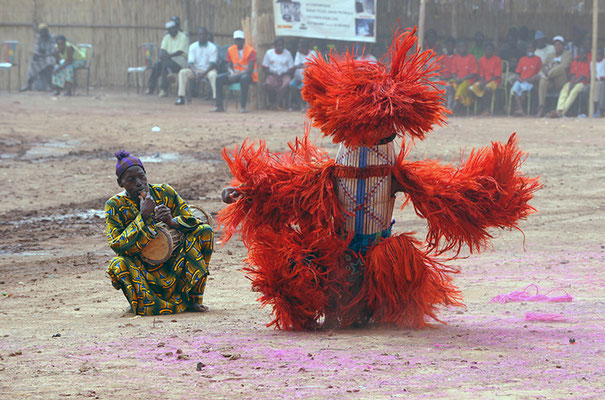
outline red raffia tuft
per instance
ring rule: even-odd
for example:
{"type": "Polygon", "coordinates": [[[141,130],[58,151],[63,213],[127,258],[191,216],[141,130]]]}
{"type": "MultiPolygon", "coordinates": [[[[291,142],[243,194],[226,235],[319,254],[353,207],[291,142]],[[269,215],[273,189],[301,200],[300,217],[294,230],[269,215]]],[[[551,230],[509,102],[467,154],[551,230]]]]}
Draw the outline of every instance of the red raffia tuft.
{"type": "Polygon", "coordinates": [[[242,146],[231,151],[223,149],[223,156],[234,177],[231,184],[236,187],[244,194],[238,201],[225,207],[219,214],[218,220],[224,231],[223,240],[227,240],[240,228],[240,235],[246,247],[254,239],[257,228],[264,225],[270,226],[275,232],[286,226],[304,224],[320,230],[337,231],[343,223],[343,212],[336,195],[333,178],[334,162],[324,150],[311,144],[306,134],[302,139],[297,139],[293,144],[289,143],[290,151],[282,153],[270,153],[262,142],[257,146],[244,142],[242,146]]]}
{"type": "Polygon", "coordinates": [[[297,139],[288,152],[271,154],[262,142],[257,147],[246,143],[231,151],[224,150],[223,155],[234,177],[232,184],[238,187],[243,196],[234,203],[227,206],[219,213],[218,220],[224,231],[223,240],[227,241],[238,230],[248,252],[246,272],[254,289],[262,294],[260,300],[263,305],[271,305],[275,319],[269,325],[288,330],[313,329],[318,328],[320,319],[337,308],[339,295],[348,291],[347,273],[339,265],[339,261],[350,240],[339,235],[344,217],[333,184],[334,163],[323,150],[311,144],[306,134],[302,140],[297,139]]]}
{"type": "Polygon", "coordinates": [[[356,61],[352,53],[347,53],[343,58],[329,54],[329,61],[325,60],[320,53],[311,61],[305,71],[305,84],[302,90],[302,97],[310,104],[306,115],[313,120],[314,126],[319,127],[325,136],[331,136],[334,143],[343,143],[347,146],[371,146],[395,133],[401,136],[405,135],[422,140],[434,124],[444,124],[446,112],[442,100],[443,92],[430,80],[439,74],[434,51],[411,50],[417,41],[414,30],[397,31],[388,54],[382,61],[386,61],[390,56],[390,68],[381,62],[356,61]]]}
{"type": "Polygon", "coordinates": [[[420,249],[421,243],[410,234],[400,234],[383,240],[369,249],[366,260],[363,288],[349,308],[355,310],[361,303],[367,311],[371,321],[406,328],[420,329],[428,326],[427,319],[433,319],[440,322],[436,315],[437,307],[441,305],[448,306],[462,306],[460,293],[452,284],[450,274],[458,271],[445,266],[420,249]]]}
{"type": "Polygon", "coordinates": [[[320,319],[328,314],[332,314],[338,306],[337,302],[341,294],[348,293],[347,271],[340,266],[340,259],[347,245],[346,240],[334,234],[322,234],[318,232],[301,232],[291,229],[285,229],[279,232],[268,229],[260,229],[258,236],[248,250],[247,266],[244,270],[251,281],[253,289],[263,295],[259,299],[263,307],[270,304],[274,318],[267,326],[274,325],[276,329],[295,330],[313,330],[320,327],[320,319]]]}
{"type": "Polygon", "coordinates": [[[538,178],[531,178],[520,173],[520,167],[528,156],[518,148],[516,136],[514,133],[505,145],[498,142],[492,142],[492,146],[472,151],[467,160],[458,168],[451,165],[444,165],[432,160],[413,162],[405,161],[403,150],[392,173],[402,185],[407,197],[406,203],[411,200],[416,212],[419,216],[427,219],[428,227],[427,241],[431,250],[435,250],[439,254],[451,250],[459,254],[463,245],[468,246],[470,251],[480,251],[486,247],[491,236],[487,229],[493,227],[515,229],[520,230],[518,223],[536,210],[527,203],[533,198],[533,193],[542,187],[538,178]]]}

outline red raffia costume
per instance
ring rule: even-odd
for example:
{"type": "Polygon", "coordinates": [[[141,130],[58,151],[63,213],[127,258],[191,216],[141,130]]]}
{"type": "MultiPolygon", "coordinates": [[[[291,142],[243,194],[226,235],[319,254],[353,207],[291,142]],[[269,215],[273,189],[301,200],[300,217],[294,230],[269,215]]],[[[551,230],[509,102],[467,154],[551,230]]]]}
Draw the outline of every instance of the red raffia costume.
{"type": "Polygon", "coordinates": [[[538,179],[523,175],[518,171],[526,156],[520,151],[514,133],[505,145],[494,141],[490,147],[476,150],[458,167],[431,160],[407,162],[405,142],[397,155],[392,139],[406,136],[422,140],[435,124],[443,124],[446,112],[442,104],[442,94],[429,79],[437,74],[433,52],[411,50],[416,41],[415,30],[396,33],[389,52],[390,64],[354,60],[351,53],[342,58],[330,55],[328,62],[318,55],[306,69],[303,97],[309,104],[308,115],[324,134],[341,145],[336,160],[309,142],[308,134],[289,145],[289,152],[270,153],[262,141],[258,146],[248,143],[222,153],[234,177],[232,183],[243,196],[222,210],[219,217],[227,241],[238,230],[248,252],[245,269],[254,289],[262,294],[260,303],[272,305],[274,318],[269,324],[279,329],[298,330],[318,329],[326,320],[344,327],[371,322],[410,328],[424,328],[431,319],[439,321],[436,314],[438,306],[460,306],[462,297],[449,276],[457,270],[443,264],[442,253],[453,250],[453,260],[465,245],[473,252],[483,250],[491,238],[487,228],[518,228],[517,223],[535,210],[527,203],[540,186],[538,179]],[[395,200],[392,185],[406,194],[404,205],[411,201],[417,214],[428,221],[428,233],[424,244],[409,233],[391,234],[391,220],[395,200]]]}

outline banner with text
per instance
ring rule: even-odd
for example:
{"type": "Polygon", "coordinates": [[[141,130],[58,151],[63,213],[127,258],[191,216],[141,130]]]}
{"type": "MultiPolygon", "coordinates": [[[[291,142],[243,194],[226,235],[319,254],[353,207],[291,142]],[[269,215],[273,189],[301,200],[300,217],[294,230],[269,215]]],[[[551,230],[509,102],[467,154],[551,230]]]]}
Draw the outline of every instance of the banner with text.
{"type": "Polygon", "coordinates": [[[274,15],[276,36],[291,36],[361,42],[376,42],[376,0],[274,0],[274,15]]]}

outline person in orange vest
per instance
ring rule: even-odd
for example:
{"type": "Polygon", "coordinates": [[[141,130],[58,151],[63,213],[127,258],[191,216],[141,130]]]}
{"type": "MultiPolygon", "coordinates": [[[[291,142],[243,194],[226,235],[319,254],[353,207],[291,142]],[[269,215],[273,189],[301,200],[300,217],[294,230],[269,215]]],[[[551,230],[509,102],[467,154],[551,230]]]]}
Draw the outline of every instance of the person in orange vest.
{"type": "Polygon", "coordinates": [[[228,72],[217,75],[216,80],[216,107],[211,111],[216,112],[224,112],[223,101],[224,95],[224,91],[223,87],[228,84],[239,82],[241,87],[240,90],[241,97],[240,102],[241,107],[239,111],[243,113],[247,112],[246,106],[248,98],[248,90],[251,83],[258,80],[256,56],[256,52],[253,47],[245,43],[245,35],[243,31],[239,30],[234,32],[233,37],[235,44],[229,47],[226,60],[228,65],[228,72]]]}

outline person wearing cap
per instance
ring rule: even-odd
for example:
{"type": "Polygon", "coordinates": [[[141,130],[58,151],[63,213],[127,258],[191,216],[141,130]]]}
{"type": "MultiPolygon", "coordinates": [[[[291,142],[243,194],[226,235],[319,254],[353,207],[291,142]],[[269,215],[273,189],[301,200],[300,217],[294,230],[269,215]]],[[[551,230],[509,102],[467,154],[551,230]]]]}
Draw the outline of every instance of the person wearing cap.
{"type": "Polygon", "coordinates": [[[55,58],[54,53],[55,47],[55,39],[49,32],[48,25],[41,22],[38,26],[38,31],[36,36],[33,54],[28,66],[28,71],[27,82],[25,86],[21,88],[21,92],[34,89],[49,90],[52,70],[55,63],[55,58]]]}
{"type": "Polygon", "coordinates": [[[291,79],[290,69],[294,66],[293,58],[289,50],[285,49],[285,43],[283,39],[278,37],[274,41],[274,48],[267,50],[263,58],[262,66],[265,74],[265,80],[263,86],[267,94],[270,109],[278,109],[282,107],[289,108],[289,104],[283,104],[284,102],[288,103],[287,99],[288,89],[291,79]]]}
{"type": "Polygon", "coordinates": [[[218,49],[216,45],[208,40],[208,32],[205,27],[201,27],[198,32],[198,40],[189,46],[188,59],[189,68],[184,68],[179,71],[178,88],[178,98],[175,105],[181,105],[185,104],[185,99],[187,84],[192,80],[197,80],[198,82],[203,79],[207,79],[210,84],[212,94],[211,95],[212,99],[215,99],[216,74],[216,68],[218,56],[218,49]]]}
{"type": "Polygon", "coordinates": [[[541,31],[536,31],[534,36],[535,52],[534,52],[536,56],[540,57],[542,63],[544,63],[549,54],[554,54],[555,52],[554,46],[551,44],[547,44],[546,38],[545,34],[541,31]]]}
{"type": "Polygon", "coordinates": [[[555,90],[559,92],[567,82],[567,73],[570,67],[572,60],[571,53],[564,50],[564,38],[560,35],[553,37],[553,44],[555,49],[555,53],[548,56],[543,64],[540,74],[540,79],[538,88],[538,99],[539,103],[538,111],[536,117],[543,117],[546,111],[545,107],[547,94],[549,90],[555,90]]]}
{"type": "Polygon", "coordinates": [[[560,118],[566,115],[578,96],[590,83],[590,64],[588,56],[588,51],[586,47],[580,46],[578,49],[578,55],[571,64],[569,74],[569,80],[562,88],[559,94],[556,110],[555,109],[548,115],[553,118],[560,118]]]}
{"type": "Polygon", "coordinates": [[[56,44],[55,53],[55,64],[51,78],[52,85],[55,90],[55,95],[59,95],[61,90],[65,90],[65,96],[71,96],[75,70],[86,65],[86,53],[70,42],[62,34],[55,37],[56,44]]]}
{"type": "Polygon", "coordinates": [[[187,58],[189,45],[189,41],[186,35],[178,29],[177,24],[171,20],[164,25],[168,33],[162,40],[160,48],[159,60],[153,66],[149,79],[146,94],[154,94],[157,87],[158,81],[161,77],[159,97],[166,97],[169,84],[168,73],[177,74],[183,68],[187,68],[187,58]]]}
{"type": "Polygon", "coordinates": [[[224,86],[236,82],[240,83],[240,112],[244,113],[247,112],[246,106],[248,98],[249,87],[251,83],[258,81],[256,52],[252,46],[248,45],[245,41],[245,36],[244,32],[240,30],[235,30],[233,37],[235,43],[228,48],[226,59],[228,67],[228,72],[217,75],[216,82],[216,107],[211,111],[216,112],[224,112],[223,100],[224,96],[224,86]]]}
{"type": "Polygon", "coordinates": [[[152,315],[180,313],[186,311],[207,312],[207,308],[202,304],[208,273],[208,266],[212,255],[214,234],[208,222],[195,217],[187,204],[169,184],[148,184],[146,171],[140,159],[123,150],[116,153],[116,173],[118,185],[125,190],[110,198],[105,205],[106,232],[109,246],[117,254],[111,261],[107,269],[107,273],[115,289],[122,290],[130,305],[127,310],[137,315],[152,315]],[[153,265],[143,260],[141,252],[158,234],[158,227],[161,223],[181,233],[184,241],[175,248],[170,258],[165,262],[153,265]]]}

